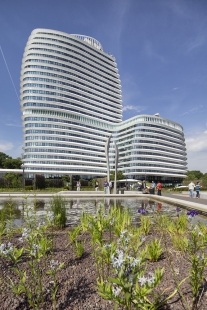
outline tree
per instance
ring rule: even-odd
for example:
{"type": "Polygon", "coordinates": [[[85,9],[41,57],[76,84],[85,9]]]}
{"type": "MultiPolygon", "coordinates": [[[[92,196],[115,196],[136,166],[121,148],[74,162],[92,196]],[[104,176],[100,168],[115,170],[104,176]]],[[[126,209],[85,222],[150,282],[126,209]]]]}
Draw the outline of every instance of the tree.
{"type": "Polygon", "coordinates": [[[202,180],[203,179],[207,180],[207,173],[203,174],[202,180]]]}
{"type": "Polygon", "coordinates": [[[19,159],[19,157],[15,159],[8,155],[2,152],[0,152],[0,168],[7,169],[21,169],[22,161],[20,157],[19,159]]]}
{"type": "MultiPolygon", "coordinates": [[[[198,170],[193,170],[188,172],[190,172],[190,173],[194,175],[197,180],[201,179],[203,175],[204,174],[200,171],[198,170]]],[[[188,176],[188,173],[187,174],[188,176]]]]}
{"type": "MultiPolygon", "coordinates": [[[[122,171],[117,171],[117,180],[120,180],[125,178],[125,176],[124,176],[122,171]]],[[[110,176],[110,180],[114,181],[115,177],[115,171],[112,171],[111,175],[110,176]]]]}
{"type": "Polygon", "coordinates": [[[2,152],[0,152],[0,168],[4,168],[4,164],[6,160],[12,158],[10,156],[2,152]]]}
{"type": "Polygon", "coordinates": [[[69,185],[67,183],[70,183],[70,176],[68,175],[63,175],[62,178],[63,182],[66,183],[66,186],[69,185]]]}
{"type": "Polygon", "coordinates": [[[16,173],[7,173],[2,177],[7,181],[7,185],[10,189],[10,187],[16,188],[20,188],[21,187],[21,183],[22,179],[20,175],[16,173]]]}
{"type": "Polygon", "coordinates": [[[21,169],[22,162],[20,158],[12,159],[14,158],[9,158],[5,160],[4,163],[4,167],[2,168],[9,169],[21,169]]]}

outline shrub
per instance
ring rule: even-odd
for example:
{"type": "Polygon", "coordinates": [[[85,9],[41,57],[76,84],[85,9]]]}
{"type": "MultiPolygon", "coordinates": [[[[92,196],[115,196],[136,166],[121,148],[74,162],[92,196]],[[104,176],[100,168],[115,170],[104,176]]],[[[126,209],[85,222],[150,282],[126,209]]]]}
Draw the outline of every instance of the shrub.
{"type": "Polygon", "coordinates": [[[45,184],[46,188],[62,188],[64,185],[64,183],[62,179],[45,179],[45,184]]]}
{"type": "Polygon", "coordinates": [[[25,185],[25,190],[33,190],[33,186],[31,185],[27,185],[26,187],[25,185]]]}

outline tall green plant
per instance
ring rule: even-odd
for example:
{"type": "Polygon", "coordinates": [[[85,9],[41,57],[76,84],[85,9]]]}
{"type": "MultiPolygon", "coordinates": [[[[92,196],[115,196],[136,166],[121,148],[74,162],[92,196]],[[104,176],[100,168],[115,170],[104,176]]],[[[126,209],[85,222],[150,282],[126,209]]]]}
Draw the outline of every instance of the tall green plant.
{"type": "Polygon", "coordinates": [[[146,247],[146,257],[152,262],[158,261],[158,260],[160,257],[163,251],[161,245],[161,241],[155,238],[155,239],[152,240],[146,247]]]}
{"type": "Polygon", "coordinates": [[[54,217],[53,222],[56,227],[63,228],[66,226],[67,217],[66,214],[66,201],[60,196],[55,196],[51,199],[50,203],[51,209],[54,215],[54,217]]]}
{"type": "Polygon", "coordinates": [[[140,228],[144,235],[148,235],[150,231],[152,222],[151,218],[148,216],[141,215],[141,223],[140,228]]]}
{"type": "Polygon", "coordinates": [[[190,272],[190,283],[192,291],[193,297],[193,299],[192,310],[196,310],[199,309],[198,306],[200,295],[200,289],[203,283],[204,277],[204,270],[207,266],[207,257],[204,251],[207,245],[207,236],[203,236],[201,232],[197,229],[193,229],[190,234],[189,242],[188,245],[189,259],[188,259],[191,265],[190,272]]]}

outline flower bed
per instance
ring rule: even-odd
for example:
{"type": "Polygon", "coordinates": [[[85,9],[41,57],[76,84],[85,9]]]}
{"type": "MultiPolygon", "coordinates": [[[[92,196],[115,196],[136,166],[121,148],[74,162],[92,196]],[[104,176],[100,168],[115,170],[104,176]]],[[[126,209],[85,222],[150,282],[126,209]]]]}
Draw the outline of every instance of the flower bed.
{"type": "MultiPolygon", "coordinates": [[[[173,220],[167,216],[162,216],[158,212],[151,218],[142,212],[140,227],[134,227],[131,223],[130,212],[121,208],[111,208],[106,215],[101,207],[95,216],[83,214],[80,225],[72,229],[67,228],[59,229],[55,226],[59,221],[50,212],[46,217],[45,222],[39,222],[35,215],[29,216],[30,208],[24,226],[17,229],[7,226],[1,235],[0,255],[1,287],[0,295],[1,309],[69,309],[73,310],[96,309],[114,309],[115,304],[120,309],[193,309],[206,310],[207,301],[206,290],[206,272],[207,260],[206,256],[207,234],[206,226],[200,223],[191,226],[190,218],[196,216],[196,212],[191,211],[188,215],[179,210],[179,216],[173,220]]],[[[61,227],[65,226],[61,221],[61,227]]]]}

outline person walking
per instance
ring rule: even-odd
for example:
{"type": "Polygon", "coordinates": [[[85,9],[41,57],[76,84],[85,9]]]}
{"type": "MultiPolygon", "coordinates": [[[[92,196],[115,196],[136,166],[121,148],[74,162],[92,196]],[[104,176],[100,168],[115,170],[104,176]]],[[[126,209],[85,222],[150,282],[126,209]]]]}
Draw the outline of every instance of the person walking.
{"type": "Polygon", "coordinates": [[[80,181],[77,181],[77,191],[80,191],[81,184],[80,181]]]}
{"type": "Polygon", "coordinates": [[[104,194],[108,194],[109,183],[108,183],[106,179],[104,182],[104,194]]]}
{"type": "Polygon", "coordinates": [[[162,185],[163,184],[159,181],[157,185],[157,195],[161,196],[162,185]]]}
{"type": "Polygon", "coordinates": [[[188,186],[189,190],[189,194],[190,198],[194,198],[194,193],[193,193],[195,186],[195,184],[191,181],[188,186]]]}
{"type": "Polygon", "coordinates": [[[197,199],[200,198],[200,188],[203,186],[200,186],[200,183],[199,180],[195,186],[196,193],[196,197],[197,199]]]}
{"type": "Polygon", "coordinates": [[[109,192],[111,195],[112,188],[113,184],[112,186],[112,181],[110,179],[109,184],[109,192]]]}
{"type": "Polygon", "coordinates": [[[155,194],[156,183],[153,181],[152,180],[152,185],[151,186],[152,190],[152,194],[155,194]]]}
{"type": "Polygon", "coordinates": [[[97,180],[95,183],[95,191],[98,191],[99,187],[99,184],[97,180]]]}

